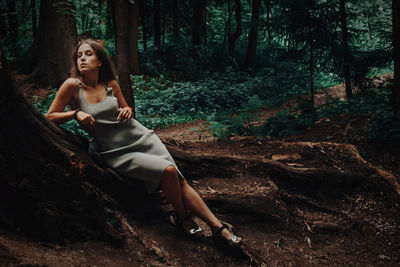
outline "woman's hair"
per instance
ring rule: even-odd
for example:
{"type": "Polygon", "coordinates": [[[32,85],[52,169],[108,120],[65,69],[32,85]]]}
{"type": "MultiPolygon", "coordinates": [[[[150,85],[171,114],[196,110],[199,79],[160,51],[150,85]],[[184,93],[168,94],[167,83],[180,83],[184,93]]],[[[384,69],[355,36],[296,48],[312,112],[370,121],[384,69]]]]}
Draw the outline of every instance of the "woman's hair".
{"type": "Polygon", "coordinates": [[[98,60],[102,63],[99,69],[99,74],[98,81],[105,84],[111,81],[116,79],[116,73],[115,68],[111,60],[107,54],[102,44],[98,41],[92,38],[86,38],[80,40],[77,44],[72,55],[73,62],[73,66],[70,71],[70,77],[80,77],[81,75],[78,69],[77,62],[77,56],[79,47],[83,44],[87,44],[94,50],[98,60]]]}

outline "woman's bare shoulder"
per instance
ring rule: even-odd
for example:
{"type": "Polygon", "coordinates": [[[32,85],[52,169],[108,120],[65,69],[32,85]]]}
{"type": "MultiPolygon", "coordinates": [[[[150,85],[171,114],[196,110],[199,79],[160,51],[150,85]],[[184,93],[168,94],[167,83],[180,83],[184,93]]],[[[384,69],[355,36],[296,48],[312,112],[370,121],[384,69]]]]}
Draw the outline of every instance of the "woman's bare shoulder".
{"type": "Polygon", "coordinates": [[[59,89],[60,92],[60,90],[63,91],[68,92],[72,94],[73,94],[78,91],[79,86],[78,81],[79,83],[79,79],[71,77],[66,79],[59,89]]]}
{"type": "Polygon", "coordinates": [[[78,88],[79,84],[79,80],[78,78],[70,77],[68,78],[64,81],[63,86],[65,83],[65,85],[74,87],[78,88]]]}
{"type": "Polygon", "coordinates": [[[112,80],[108,82],[108,85],[112,87],[113,89],[119,87],[118,82],[116,80],[112,80]]]}

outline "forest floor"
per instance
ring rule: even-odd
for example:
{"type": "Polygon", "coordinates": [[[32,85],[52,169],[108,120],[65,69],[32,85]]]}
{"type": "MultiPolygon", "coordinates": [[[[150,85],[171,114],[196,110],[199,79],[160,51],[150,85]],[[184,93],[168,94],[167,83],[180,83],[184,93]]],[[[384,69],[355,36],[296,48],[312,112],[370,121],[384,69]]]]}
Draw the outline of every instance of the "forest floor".
{"type": "MultiPolygon", "coordinates": [[[[243,252],[234,254],[216,249],[209,238],[202,241],[190,241],[169,224],[166,210],[171,208],[165,204],[160,191],[147,203],[143,203],[146,211],[138,213],[128,212],[128,220],[135,234],[133,239],[119,246],[96,240],[58,244],[40,242],[0,229],[0,266],[400,266],[400,194],[390,184],[389,179],[400,181],[400,151],[387,144],[374,142],[364,128],[372,119],[370,114],[344,114],[336,118],[323,119],[295,135],[284,137],[233,137],[227,140],[217,140],[203,128],[202,136],[191,128],[206,127],[201,120],[154,130],[164,143],[194,155],[225,159],[247,160],[242,169],[226,167],[226,174],[222,161],[220,174],[211,171],[200,176],[187,177],[190,183],[205,200],[218,217],[234,225],[236,234],[244,238],[243,252]],[[308,184],[263,173],[262,160],[273,160],[294,168],[318,168],[350,173],[356,175],[364,172],[365,168],[376,170],[362,180],[343,184],[332,183],[308,184]]],[[[317,103],[322,103],[329,97],[344,98],[344,85],[339,85],[317,93],[317,103]]],[[[286,108],[282,107],[258,112],[263,120],[286,108]]],[[[208,238],[211,233],[200,220],[208,238]]]]}

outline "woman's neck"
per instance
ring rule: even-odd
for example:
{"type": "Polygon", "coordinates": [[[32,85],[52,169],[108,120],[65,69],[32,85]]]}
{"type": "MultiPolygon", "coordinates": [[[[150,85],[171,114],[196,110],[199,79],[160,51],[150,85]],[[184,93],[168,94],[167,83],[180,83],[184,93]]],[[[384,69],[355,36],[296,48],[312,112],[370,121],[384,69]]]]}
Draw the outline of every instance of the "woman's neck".
{"type": "Polygon", "coordinates": [[[96,87],[98,83],[98,71],[97,73],[89,74],[82,74],[81,77],[82,82],[87,86],[94,88],[96,88],[96,87]]]}

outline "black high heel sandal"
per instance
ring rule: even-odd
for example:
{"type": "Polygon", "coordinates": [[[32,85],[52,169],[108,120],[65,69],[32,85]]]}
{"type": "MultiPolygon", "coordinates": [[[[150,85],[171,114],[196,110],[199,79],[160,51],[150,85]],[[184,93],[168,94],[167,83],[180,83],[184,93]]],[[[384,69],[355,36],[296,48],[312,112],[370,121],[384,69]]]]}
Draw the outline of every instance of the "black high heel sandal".
{"type": "Polygon", "coordinates": [[[193,219],[193,215],[189,214],[183,219],[181,219],[175,215],[170,215],[170,221],[173,225],[177,227],[177,229],[185,233],[188,237],[189,238],[193,240],[200,240],[204,239],[204,233],[203,229],[199,226],[195,227],[197,228],[193,228],[187,229],[184,225],[184,223],[190,219],[193,219]]]}
{"type": "Polygon", "coordinates": [[[233,234],[233,226],[225,222],[222,222],[222,226],[213,232],[212,237],[214,243],[217,248],[222,249],[238,249],[241,247],[242,243],[242,239],[239,237],[233,234]],[[232,236],[228,239],[224,238],[221,234],[221,232],[225,229],[226,229],[231,232],[232,236]]]}

